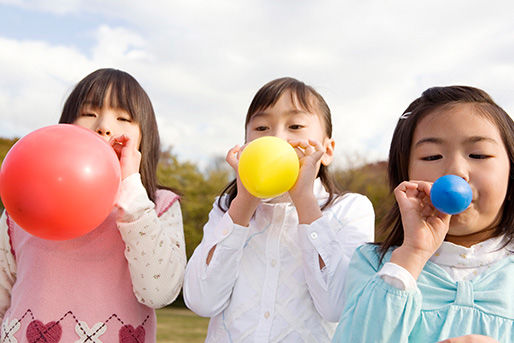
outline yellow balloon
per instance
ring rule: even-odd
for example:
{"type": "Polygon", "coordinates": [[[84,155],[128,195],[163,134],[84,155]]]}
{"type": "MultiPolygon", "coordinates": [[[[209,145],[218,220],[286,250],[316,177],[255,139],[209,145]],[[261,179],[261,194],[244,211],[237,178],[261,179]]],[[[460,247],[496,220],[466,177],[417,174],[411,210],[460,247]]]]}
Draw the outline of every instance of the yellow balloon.
{"type": "Polygon", "coordinates": [[[238,170],[241,181],[246,189],[253,195],[260,198],[273,198],[289,190],[295,183],[297,179],[299,171],[299,160],[295,151],[289,143],[282,139],[272,136],[265,136],[252,141],[245,147],[240,156],[238,170]]]}

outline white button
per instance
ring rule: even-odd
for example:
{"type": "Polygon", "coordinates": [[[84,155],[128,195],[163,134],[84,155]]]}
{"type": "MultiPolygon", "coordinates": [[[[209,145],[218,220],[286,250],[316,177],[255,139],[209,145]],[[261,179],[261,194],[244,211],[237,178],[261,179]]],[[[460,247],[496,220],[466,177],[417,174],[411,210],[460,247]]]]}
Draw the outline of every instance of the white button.
{"type": "Polygon", "coordinates": [[[318,236],[316,232],[312,232],[310,235],[312,239],[317,239],[318,236]]]}
{"type": "Polygon", "coordinates": [[[265,319],[269,318],[270,314],[269,311],[267,311],[264,313],[264,317],[265,319]]]}
{"type": "Polygon", "coordinates": [[[271,264],[272,267],[275,267],[277,263],[278,262],[274,259],[272,259],[271,264]]]}

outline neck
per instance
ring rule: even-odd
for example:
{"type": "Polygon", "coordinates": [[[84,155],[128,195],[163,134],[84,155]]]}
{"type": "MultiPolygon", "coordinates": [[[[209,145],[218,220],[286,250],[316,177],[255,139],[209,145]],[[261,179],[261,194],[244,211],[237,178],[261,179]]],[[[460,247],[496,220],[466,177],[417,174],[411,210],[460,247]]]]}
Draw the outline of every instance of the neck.
{"type": "Polygon", "coordinates": [[[291,199],[288,192],[286,192],[268,201],[268,203],[276,203],[291,202],[291,199]]]}
{"type": "Polygon", "coordinates": [[[447,234],[444,241],[446,241],[469,248],[470,247],[476,244],[486,240],[495,236],[496,226],[491,228],[487,229],[474,233],[466,235],[458,235],[460,236],[455,235],[447,234]]]}

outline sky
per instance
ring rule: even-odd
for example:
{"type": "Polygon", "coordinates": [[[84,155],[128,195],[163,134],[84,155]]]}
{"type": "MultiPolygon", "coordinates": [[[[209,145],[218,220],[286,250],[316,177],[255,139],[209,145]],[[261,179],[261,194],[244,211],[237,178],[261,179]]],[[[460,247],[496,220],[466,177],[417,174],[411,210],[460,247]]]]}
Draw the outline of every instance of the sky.
{"type": "Polygon", "coordinates": [[[386,159],[392,133],[397,120],[406,107],[426,89],[433,86],[468,85],[484,89],[510,114],[514,113],[514,20],[514,1],[433,0],[429,1],[281,0],[152,1],[104,0],[0,0],[0,137],[20,137],[38,128],[57,123],[64,101],[77,82],[95,69],[108,67],[124,70],[136,78],[150,96],[156,112],[163,148],[171,147],[181,161],[191,161],[204,168],[244,139],[244,119],[251,100],[258,89],[270,80],[285,76],[295,77],[314,87],[325,99],[332,111],[333,134],[336,144],[335,164],[344,167],[359,161],[371,162],[386,159]]]}

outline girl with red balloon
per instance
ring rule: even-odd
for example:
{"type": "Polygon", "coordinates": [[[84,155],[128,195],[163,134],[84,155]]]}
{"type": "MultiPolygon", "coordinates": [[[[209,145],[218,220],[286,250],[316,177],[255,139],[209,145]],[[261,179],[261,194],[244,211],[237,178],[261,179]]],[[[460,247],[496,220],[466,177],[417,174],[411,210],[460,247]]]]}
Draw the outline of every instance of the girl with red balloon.
{"type": "Polygon", "coordinates": [[[159,136],[153,107],[145,91],[130,74],[115,69],[100,69],[87,76],[76,85],[65,103],[59,124],[38,130],[28,135],[15,144],[4,161],[0,178],[0,189],[6,209],[0,220],[0,314],[2,321],[0,341],[57,342],[156,342],[156,318],[154,309],[170,304],[180,292],[186,261],[181,212],[177,194],[157,186],[156,171],[159,154],[159,136]]]}

